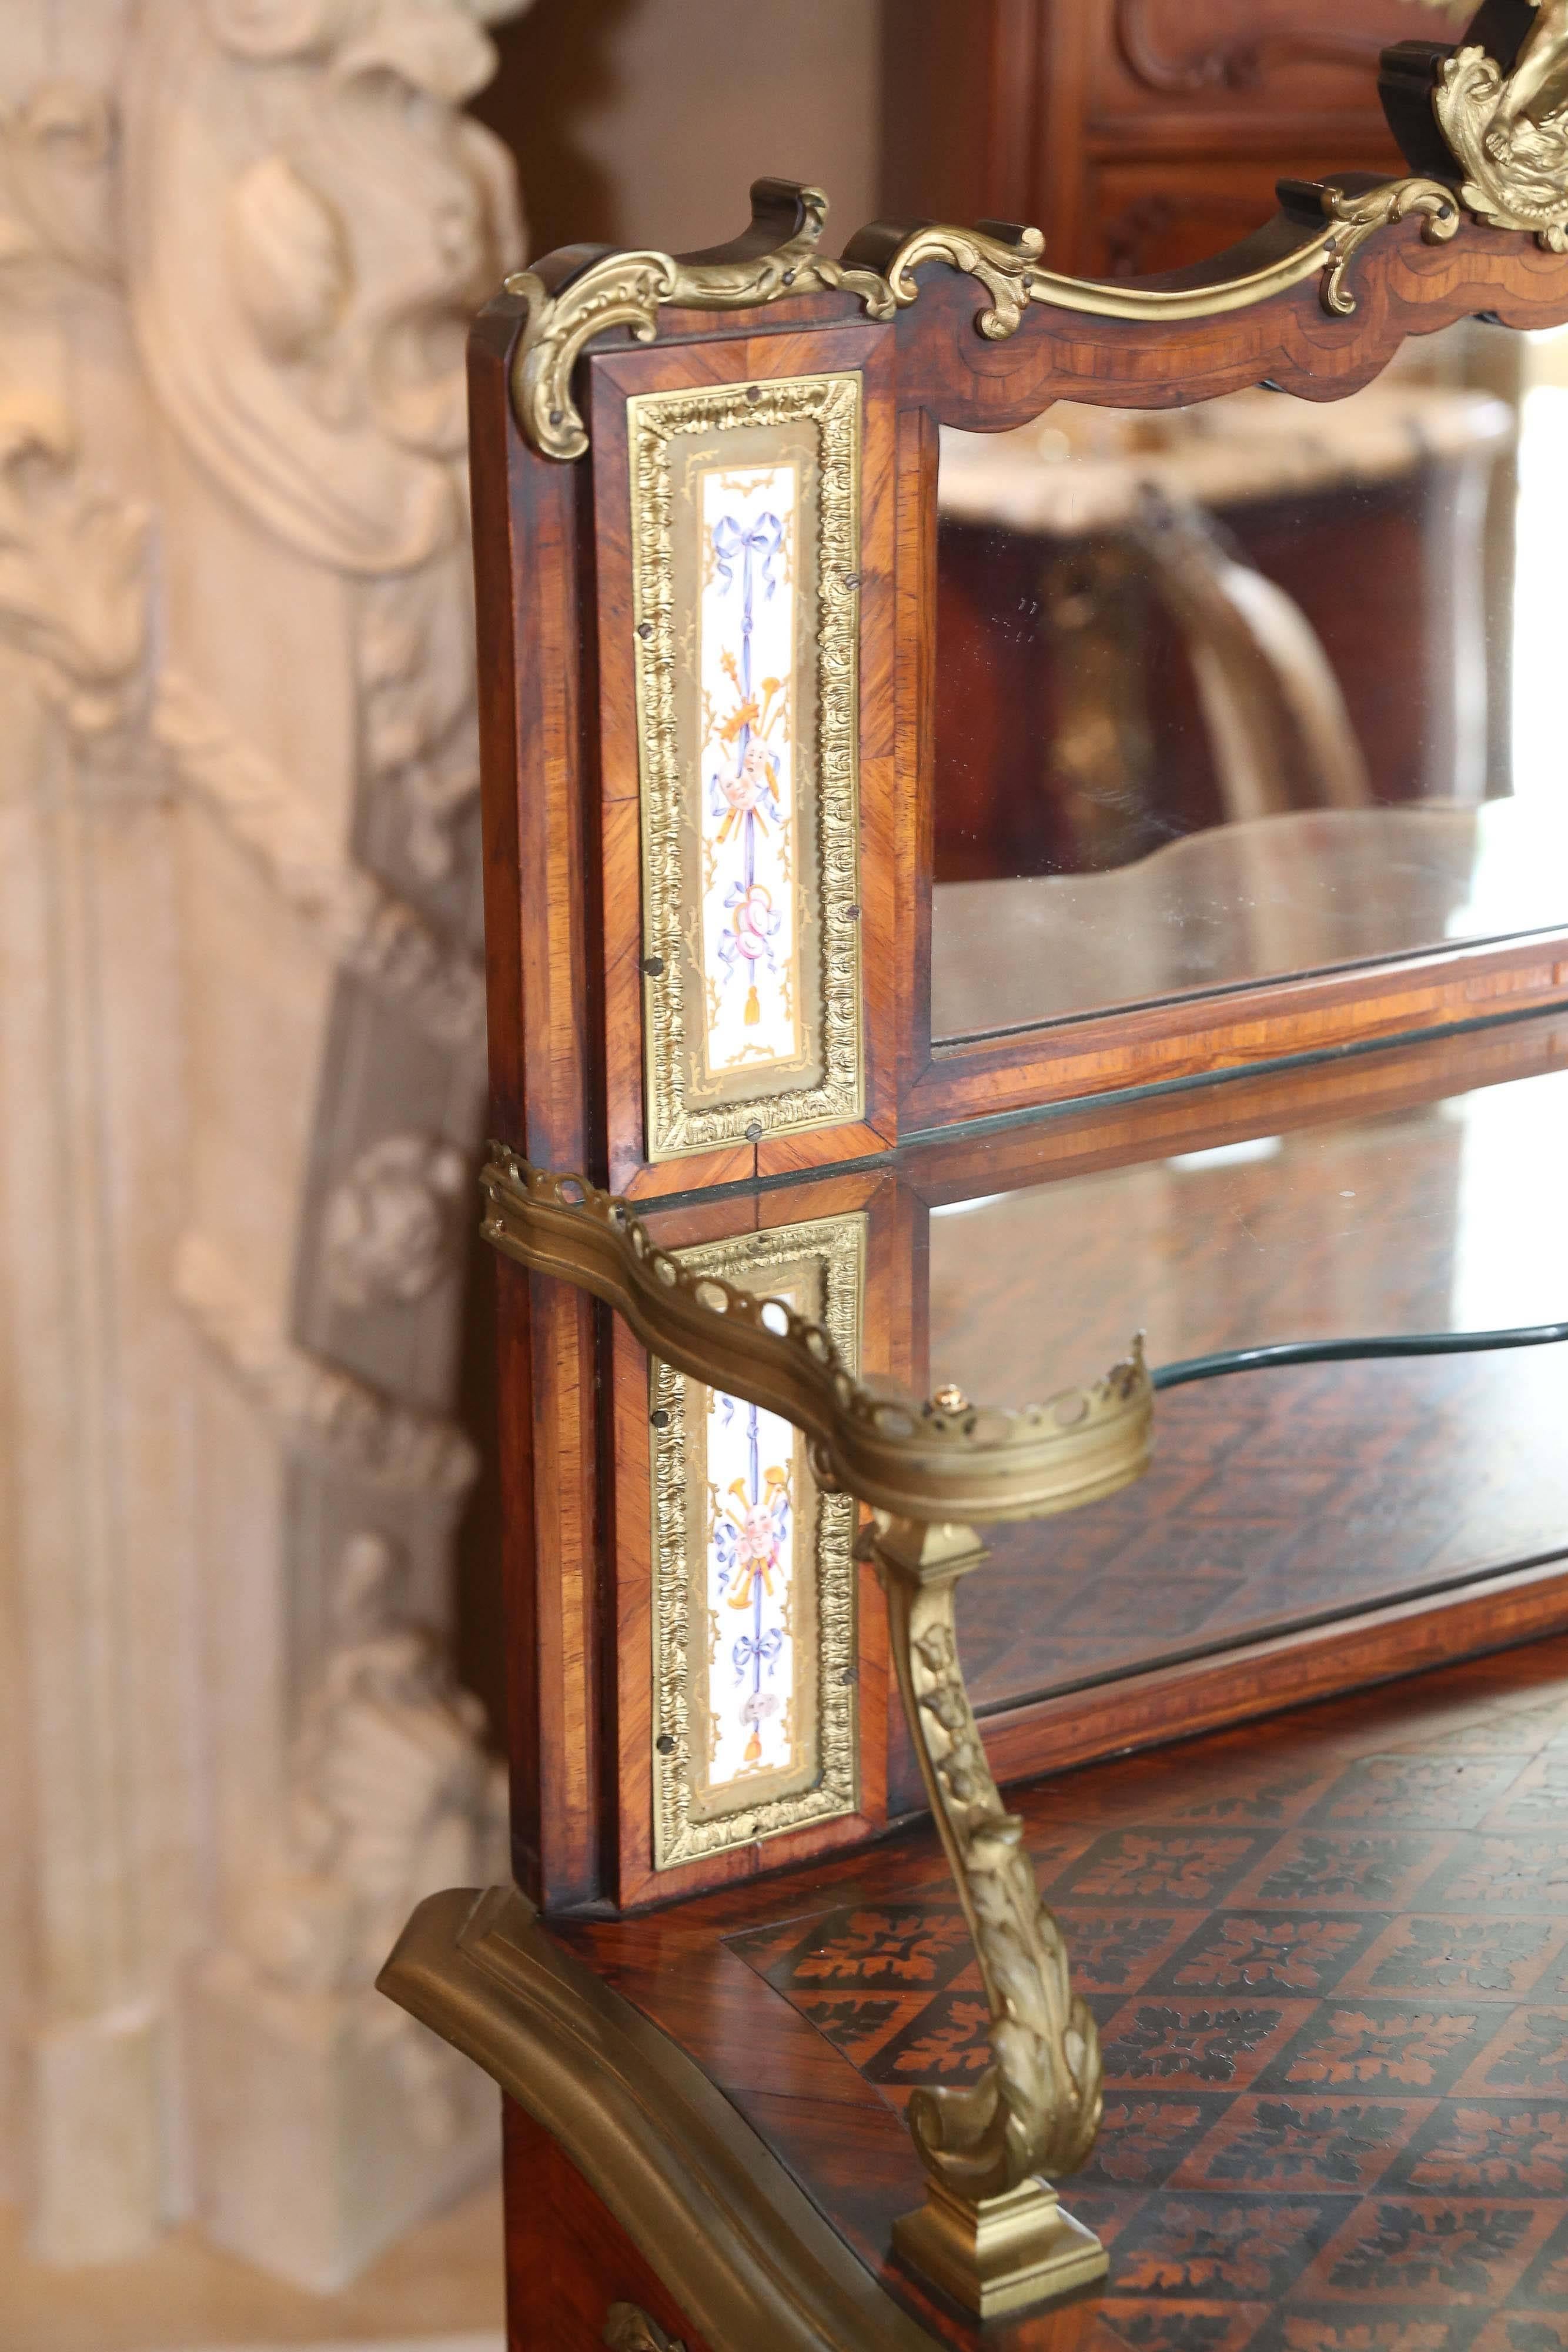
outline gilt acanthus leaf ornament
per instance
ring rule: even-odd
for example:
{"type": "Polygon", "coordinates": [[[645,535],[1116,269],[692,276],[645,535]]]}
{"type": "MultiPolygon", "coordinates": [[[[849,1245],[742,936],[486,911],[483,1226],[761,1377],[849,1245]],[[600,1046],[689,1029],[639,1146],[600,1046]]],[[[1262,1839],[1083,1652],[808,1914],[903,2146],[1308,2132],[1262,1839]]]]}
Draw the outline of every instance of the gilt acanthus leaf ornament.
{"type": "Polygon", "coordinates": [[[1322,293],[1324,309],[1335,316],[1352,316],[1358,306],[1348,278],[1350,263],[1374,236],[1394,224],[1416,215],[1422,218],[1424,241],[1433,244],[1450,241],[1458,232],[1462,215],[1453,190],[1434,180],[1416,178],[1381,183],[1367,190],[1354,193],[1324,183],[1320,195],[1325,216],[1335,225],[1329,236],[1322,293]]]}
{"type": "Polygon", "coordinates": [[[507,278],[507,291],[528,306],[511,364],[513,413],[526,438],[543,457],[570,462],[586,454],[589,436],[572,391],[573,370],[591,340],[621,328],[643,344],[653,340],[664,307],[729,311],[814,293],[840,291],[859,298],[868,317],[885,324],[918,299],[921,266],[939,262],[977,279],[988,299],[975,317],[977,331],[990,341],[1004,341],[1017,332],[1031,302],[1047,303],[1085,315],[1143,320],[1184,320],[1249,308],[1319,273],[1335,258],[1336,232],[1308,241],[1239,278],[1192,289],[1074,279],[1044,268],[1044,236],[1038,228],[964,228],[925,223],[904,235],[876,228],[862,232],[837,261],[818,252],[828,205],[821,189],[764,180],[752,187],[753,229],[716,256],[682,258],[653,251],[611,252],[565,274],[526,269],[507,278]],[[780,243],[765,251],[767,230],[788,208],[792,225],[780,243]]]}
{"type": "Polygon", "coordinates": [[[979,332],[989,340],[1005,340],[1016,332],[1036,289],[1032,266],[1043,256],[1045,239],[1040,229],[1021,227],[1013,242],[991,234],[932,225],[916,229],[901,245],[888,264],[887,283],[894,302],[902,308],[915,300],[918,290],[912,273],[924,263],[938,259],[979,281],[991,299],[976,320],[979,332]]]}
{"type": "Polygon", "coordinates": [[[769,304],[789,296],[839,290],[858,297],[870,318],[884,323],[918,297],[914,273],[924,262],[942,261],[978,280],[991,299],[976,322],[988,340],[1003,340],[1015,333],[1037,289],[1031,271],[1045,249],[1040,230],[1021,228],[1014,241],[987,232],[929,225],[915,229],[893,250],[883,270],[848,257],[836,261],[818,251],[829,205],[820,188],[763,180],[752,187],[753,229],[720,257],[682,258],[653,251],[611,253],[552,289],[537,271],[519,272],[507,279],[507,290],[528,303],[528,315],[513,361],[512,388],[515,411],[528,438],[545,457],[570,460],[586,453],[589,436],[571,394],[571,372],[588,341],[604,331],[624,327],[641,343],[653,340],[662,307],[727,310],[769,304]],[[757,251],[769,224],[777,224],[788,206],[794,214],[789,234],[771,250],[757,251]]]}
{"type": "Polygon", "coordinates": [[[833,260],[817,251],[829,205],[821,188],[761,180],[752,189],[753,229],[733,246],[711,256],[685,258],[653,251],[614,252],[594,262],[554,293],[536,271],[518,272],[507,279],[507,291],[527,300],[530,310],[513,364],[513,394],[517,414],[534,446],[551,458],[573,459],[587,451],[587,434],[570,392],[571,371],[589,339],[611,328],[627,328],[641,343],[653,340],[661,307],[727,310],[766,305],[787,296],[844,289],[862,297],[870,316],[885,320],[895,307],[887,285],[876,272],[833,260]],[[745,250],[759,246],[782,219],[789,219],[789,234],[768,250],[745,250]]]}
{"type": "Polygon", "coordinates": [[[622,2301],[612,2304],[600,2340],[613,2352],[685,2352],[685,2346],[674,2339],[641,2307],[622,2301]]]}
{"type": "Polygon", "coordinates": [[[1428,242],[1454,236],[1462,219],[1455,190],[1436,180],[1387,181],[1362,194],[1313,186],[1297,236],[1237,271],[1182,285],[1079,279],[1048,268],[1039,228],[923,224],[905,233],[878,226],[861,232],[837,261],[817,251],[828,206],[821,189],[760,181],[753,188],[754,226],[745,237],[710,256],[684,258],[652,251],[565,256],[507,279],[507,290],[528,304],[510,368],[513,411],[527,440],[546,457],[570,461],[587,453],[588,433],[571,387],[575,364],[594,337],[622,328],[643,344],[655,338],[662,308],[730,311],[813,293],[841,292],[858,298],[869,318],[886,324],[920,297],[917,271],[937,262],[977,280],[987,299],[975,316],[976,330],[989,341],[1006,341],[1018,331],[1031,303],[1092,318],[1171,324],[1246,310],[1317,278],[1330,310],[1346,316],[1357,307],[1346,279],[1347,264],[1374,233],[1418,213],[1424,215],[1428,242]],[[767,236],[787,214],[788,234],[769,247],[767,236]]]}
{"type": "Polygon", "coordinates": [[[1434,101],[1439,126],[1465,175],[1461,192],[1465,205],[1482,221],[1502,230],[1533,233],[1546,250],[1568,253],[1568,0],[1533,0],[1540,13],[1510,73],[1479,47],[1463,47],[1441,63],[1434,101]]]}

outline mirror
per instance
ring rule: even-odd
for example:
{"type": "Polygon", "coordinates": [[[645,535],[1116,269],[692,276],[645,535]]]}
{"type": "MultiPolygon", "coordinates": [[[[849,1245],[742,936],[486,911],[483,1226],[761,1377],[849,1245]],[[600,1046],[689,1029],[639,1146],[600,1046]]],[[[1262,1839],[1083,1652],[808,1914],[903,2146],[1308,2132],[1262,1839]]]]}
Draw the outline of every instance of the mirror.
{"type": "MultiPolygon", "coordinates": [[[[990,1402],[1022,1403],[1114,1360],[1140,1328],[1155,1368],[1237,1347],[1539,1325],[1568,1316],[1568,1234],[1557,1206],[1568,1127],[1568,1068],[1408,1102],[1344,1086],[1334,1115],[1305,1120],[1275,1092],[1272,1118],[1220,1142],[1065,1175],[1053,1173],[1045,1133],[1035,1180],[937,1202],[929,1215],[926,1381],[990,1402]]],[[[960,1612],[970,1694],[983,1713],[1562,1559],[1568,1535],[1560,1431],[1568,1407],[1568,1346],[1507,1351],[1289,1368],[1175,1388],[1159,1397],[1154,1467],[1139,1486],[1061,1519],[986,1530],[992,1564],[964,1591],[960,1612]]],[[[1560,1018],[1542,1060],[1568,1046],[1560,1018]]]]}
{"type": "Polygon", "coordinates": [[[1348,399],[1318,404],[1261,388],[1160,413],[1057,405],[1030,425],[999,436],[944,432],[941,452],[932,1029],[939,1041],[988,1037],[1056,1020],[1557,927],[1568,920],[1568,766],[1554,692],[1561,658],[1552,621],[1568,527],[1568,335],[1521,337],[1471,320],[1409,346],[1382,379],[1348,399]]]}

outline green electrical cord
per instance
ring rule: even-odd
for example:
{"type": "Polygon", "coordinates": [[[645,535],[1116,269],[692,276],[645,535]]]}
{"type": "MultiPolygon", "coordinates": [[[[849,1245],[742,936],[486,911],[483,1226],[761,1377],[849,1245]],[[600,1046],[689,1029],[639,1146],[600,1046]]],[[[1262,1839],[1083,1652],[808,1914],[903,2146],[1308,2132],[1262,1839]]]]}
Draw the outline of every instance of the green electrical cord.
{"type": "Polygon", "coordinates": [[[1278,1344],[1218,1352],[1185,1360],[1155,1369],[1151,1375],[1153,1389],[1159,1391],[1239,1373],[1299,1365],[1374,1360],[1477,1353],[1554,1344],[1568,1340],[1568,1322],[1484,1332],[1423,1334],[1278,1344]]]}

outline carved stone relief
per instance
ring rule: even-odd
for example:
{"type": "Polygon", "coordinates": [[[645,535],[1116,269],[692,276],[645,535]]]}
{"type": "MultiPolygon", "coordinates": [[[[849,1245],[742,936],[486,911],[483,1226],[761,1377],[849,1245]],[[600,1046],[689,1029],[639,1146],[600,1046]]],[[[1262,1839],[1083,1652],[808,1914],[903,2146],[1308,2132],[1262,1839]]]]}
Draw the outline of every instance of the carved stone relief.
{"type": "Polygon", "coordinates": [[[485,1759],[481,1705],[456,1685],[440,1637],[408,1613],[405,1558],[392,1538],[362,1529],[348,1539],[337,1562],[332,1594],[331,1644],[321,1680],[304,1705],[289,1757],[287,1811],[277,1870],[263,1881],[243,1928],[244,1944],[266,1976],[294,1990],[366,1991],[414,1906],[424,1895],[485,1870],[505,1843],[504,1768],[485,1759]]]}
{"type": "Polygon", "coordinates": [[[353,1309],[377,1304],[412,1305],[426,1295],[455,1265],[461,1244],[463,1212],[469,1198],[469,1171],[462,1154],[448,1143],[416,1134],[396,1134],[371,1147],[340,1182],[329,1200],[324,1221],[324,1273],[328,1288],[339,1304],[353,1309]]]}
{"type": "Polygon", "coordinates": [[[477,17],[517,13],[455,0],[383,0],[367,11],[315,0],[151,0],[132,46],[127,85],[126,235],[131,304],[142,358],[164,414],[214,476],[278,537],[320,562],[367,575],[411,568],[461,535],[465,443],[462,347],[465,319],[494,286],[521,241],[508,163],[497,142],[455,110],[489,77],[494,55],[477,17]]]}
{"type": "Polygon", "coordinates": [[[391,2072],[406,2095],[406,2125],[424,2146],[442,2150],[457,2141],[476,2110],[472,2069],[373,1992],[373,1979],[414,1906],[430,1892],[507,1875],[505,1773],[483,1752],[483,1707],[455,1685],[440,1637],[408,1613],[405,1556],[391,1538],[360,1529],[341,1548],[331,1593],[331,1640],[321,1681],[307,1700],[289,1751],[286,1812],[270,1869],[262,1871],[237,1941],[259,1984],[276,1998],[336,1996],[345,2004],[344,2036],[361,2061],[391,2072]]]}
{"type": "MultiPolygon", "coordinates": [[[[162,784],[138,738],[147,684],[149,512],[145,479],[80,395],[118,355],[108,268],[114,115],[102,90],[34,70],[23,86],[11,75],[14,21],[0,44],[0,1611],[7,1634],[0,1689],[5,1749],[0,1825],[6,1878],[0,1906],[0,2193],[30,2194],[32,2244],[54,2262],[94,2259],[131,2251],[165,2207],[172,2183],[158,2130],[167,2032],[149,1979],[174,1963],[182,1872],[166,1850],[136,1854],[137,1811],[147,1786],[148,1744],[123,1707],[129,1682],[157,1709],[170,1698],[170,1664],[120,1612],[130,1583],[161,1599],[183,1566],[178,1535],[155,1557],[146,1537],[177,1467],[141,1400],[115,1398],[115,1366],[129,1364],[168,1401],[179,1389],[176,1320],[148,1265],[149,1211],[172,1171],[181,1112],[177,1056],[168,1050],[173,996],[162,784]],[[118,1104],[94,1076],[117,1051],[163,1097],[169,1127],[141,1139],[138,1208],[122,1218],[119,1250],[99,1247],[112,1210],[102,1139],[116,1132],[118,1104]],[[153,929],[145,943],[130,940],[121,908],[134,895],[153,929]],[[80,347],[57,324],[66,301],[80,310],[80,347]]],[[[119,423],[133,436],[140,420],[136,386],[124,386],[119,423]]]]}
{"type": "Polygon", "coordinates": [[[492,1864],[497,1797],[477,1715],[442,1662],[452,1538],[475,1456],[454,1415],[461,1243],[479,1126],[484,1017],[473,850],[476,786],[463,376],[465,319],[520,254],[510,159],[459,107],[494,66],[486,26],[527,0],[105,0],[60,76],[53,9],[21,0],[0,33],[0,1622],[22,1630],[0,1670],[5,1775],[0,1956],[0,2042],[19,2038],[31,2084],[0,2074],[0,2189],[30,2196],[33,2244],[64,2263],[131,2253],[185,2211],[250,2259],[316,2287],[333,2286],[495,2155],[494,2112],[368,1986],[414,1896],[492,1864]]]}
{"type": "Polygon", "coordinates": [[[27,666],[37,690],[78,735],[98,734],[124,719],[139,678],[145,626],[144,555],[148,517],[141,502],[119,498],[81,479],[75,430],[68,410],[49,392],[31,390],[0,395],[0,635],[27,666]]]}
{"type": "Polygon", "coordinates": [[[0,105],[0,266],[63,264],[84,275],[108,279],[117,276],[118,261],[111,223],[111,185],[109,171],[116,138],[115,114],[109,91],[63,79],[47,80],[24,92],[15,103],[0,105]]]}

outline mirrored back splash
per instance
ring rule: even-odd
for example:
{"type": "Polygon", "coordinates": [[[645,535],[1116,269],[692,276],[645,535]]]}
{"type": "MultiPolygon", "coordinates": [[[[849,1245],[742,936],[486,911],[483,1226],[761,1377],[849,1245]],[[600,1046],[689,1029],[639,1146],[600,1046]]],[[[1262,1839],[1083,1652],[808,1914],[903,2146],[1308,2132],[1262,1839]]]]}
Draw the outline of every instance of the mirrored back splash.
{"type": "Polygon", "coordinates": [[[1312,404],[1260,388],[1187,409],[1154,414],[1058,405],[1027,428],[996,436],[944,432],[941,461],[933,1035],[983,1037],[1088,1013],[1552,928],[1568,919],[1568,764],[1543,688],[1554,667],[1549,630],[1568,507],[1568,342],[1464,324],[1416,346],[1380,381],[1347,400],[1312,404]]]}

